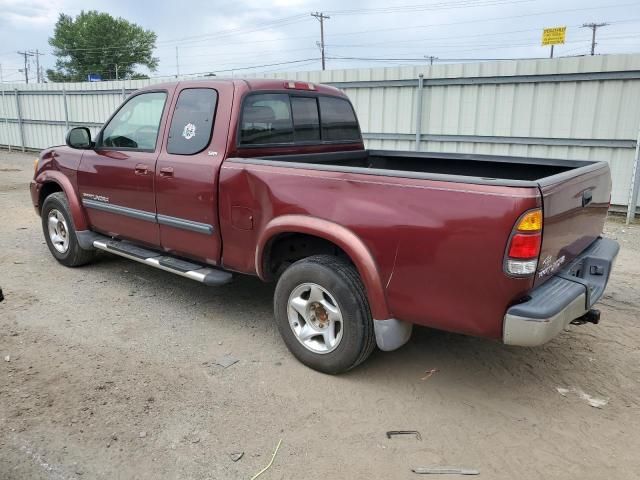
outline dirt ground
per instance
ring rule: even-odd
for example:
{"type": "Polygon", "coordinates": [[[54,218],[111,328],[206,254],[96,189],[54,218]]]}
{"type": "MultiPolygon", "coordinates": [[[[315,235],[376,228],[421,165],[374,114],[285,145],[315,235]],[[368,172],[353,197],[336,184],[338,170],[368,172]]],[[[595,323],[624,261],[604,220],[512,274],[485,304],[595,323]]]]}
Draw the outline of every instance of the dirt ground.
{"type": "Polygon", "coordinates": [[[293,360],[280,339],[272,319],[272,287],[252,278],[241,278],[222,288],[211,288],[123,259],[103,254],[95,264],[73,270],[59,265],[48,252],[27,192],[34,155],[2,152],[0,158],[0,284],[6,298],[0,305],[0,479],[249,479],[269,463],[278,441],[283,441],[271,468],[259,479],[416,479],[412,466],[449,465],[480,469],[482,479],[640,479],[640,225],[626,227],[615,217],[607,223],[606,234],[619,240],[622,247],[607,293],[600,303],[602,324],[574,327],[540,349],[509,347],[491,341],[417,328],[410,343],[395,353],[376,352],[366,363],[346,375],[334,377],[316,373],[293,360]],[[410,437],[386,439],[386,430],[420,430],[422,441],[410,437]],[[229,354],[239,361],[226,368],[214,364],[229,354]],[[235,463],[229,454],[245,452],[235,463]],[[423,380],[430,369],[438,371],[423,380]]]}

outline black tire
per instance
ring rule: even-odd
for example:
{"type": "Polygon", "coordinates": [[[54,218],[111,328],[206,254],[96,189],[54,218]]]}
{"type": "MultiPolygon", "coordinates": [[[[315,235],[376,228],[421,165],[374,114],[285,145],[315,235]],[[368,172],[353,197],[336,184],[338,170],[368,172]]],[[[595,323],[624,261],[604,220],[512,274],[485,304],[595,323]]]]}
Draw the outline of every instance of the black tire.
{"type": "Polygon", "coordinates": [[[91,262],[95,256],[95,250],[90,250],[82,249],[78,242],[74,226],[67,199],[64,193],[60,192],[56,192],[48,196],[43,203],[41,214],[43,233],[48,246],[51,253],[57,261],[66,266],[71,267],[77,267],[91,262]],[[65,252],[58,251],[54,246],[49,234],[48,223],[49,213],[54,209],[62,214],[68,227],[67,231],[68,239],[68,247],[65,252]]]}
{"type": "Polygon", "coordinates": [[[372,319],[363,284],[355,267],[345,260],[329,255],[317,255],[297,261],[284,271],[277,283],[274,298],[274,307],[276,324],[283,339],[288,348],[297,359],[312,369],[329,374],[338,374],[348,371],[366,360],[376,346],[372,319]],[[314,283],[326,290],[337,303],[342,316],[342,338],[335,349],[326,353],[317,353],[309,349],[299,341],[289,322],[288,313],[288,303],[293,290],[305,283],[314,283]]]}

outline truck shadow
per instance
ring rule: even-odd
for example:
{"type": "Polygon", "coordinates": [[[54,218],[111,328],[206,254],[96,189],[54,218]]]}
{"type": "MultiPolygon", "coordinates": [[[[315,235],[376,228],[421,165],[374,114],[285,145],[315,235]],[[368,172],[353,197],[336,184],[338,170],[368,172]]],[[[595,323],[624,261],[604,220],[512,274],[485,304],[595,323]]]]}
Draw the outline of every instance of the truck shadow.
{"type": "MultiPolygon", "coordinates": [[[[393,352],[375,351],[368,361],[347,375],[351,378],[373,378],[377,381],[387,382],[410,383],[451,393],[478,395],[514,397],[525,396],[530,392],[543,390],[554,396],[558,387],[591,384],[596,377],[606,374],[608,366],[615,370],[615,360],[605,346],[589,335],[583,335],[578,332],[564,332],[544,346],[533,348],[507,346],[495,340],[471,337],[415,326],[411,340],[402,348],[393,352]]],[[[588,329],[588,326],[578,328],[588,329]]]]}
{"type": "MultiPolygon", "coordinates": [[[[393,352],[375,351],[368,360],[351,371],[338,377],[327,377],[326,381],[342,382],[385,386],[414,384],[438,389],[443,396],[447,390],[486,391],[488,395],[499,395],[504,392],[512,398],[533,388],[554,392],[556,387],[569,385],[593,373],[593,357],[597,357],[599,362],[614,363],[606,347],[589,335],[582,335],[578,332],[564,333],[544,346],[535,348],[513,347],[504,345],[497,341],[454,334],[422,327],[415,327],[411,340],[400,349],[393,352]]],[[[190,313],[200,313],[206,316],[221,315],[225,318],[216,328],[226,329],[226,321],[235,326],[259,326],[261,330],[273,333],[265,339],[265,348],[280,348],[285,356],[287,364],[305,371],[296,371],[296,375],[323,375],[304,368],[286,351],[273,320],[272,300],[275,284],[265,284],[255,277],[239,275],[229,285],[213,288],[110,255],[100,255],[97,262],[84,268],[110,271],[126,281],[134,283],[141,294],[153,292],[167,301],[189,304],[190,313]],[[121,277],[124,270],[129,275],[121,277]]],[[[595,331],[595,327],[585,326],[577,328],[595,331]]]]}

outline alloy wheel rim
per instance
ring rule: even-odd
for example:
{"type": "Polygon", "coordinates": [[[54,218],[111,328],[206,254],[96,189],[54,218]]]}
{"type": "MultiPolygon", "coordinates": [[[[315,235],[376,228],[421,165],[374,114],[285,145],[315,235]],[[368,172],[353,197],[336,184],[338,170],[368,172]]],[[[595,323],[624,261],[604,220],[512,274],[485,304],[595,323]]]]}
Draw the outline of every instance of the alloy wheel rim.
{"type": "Polygon", "coordinates": [[[54,248],[60,253],[66,253],[69,247],[69,229],[65,218],[59,210],[53,209],[49,212],[47,221],[49,237],[54,248]]]}
{"type": "Polygon", "coordinates": [[[314,283],[303,283],[294,289],[289,298],[287,312],[290,327],[298,341],[306,348],[314,353],[323,354],[329,353],[337,348],[343,338],[343,318],[338,304],[330,293],[323,287],[314,283]]]}

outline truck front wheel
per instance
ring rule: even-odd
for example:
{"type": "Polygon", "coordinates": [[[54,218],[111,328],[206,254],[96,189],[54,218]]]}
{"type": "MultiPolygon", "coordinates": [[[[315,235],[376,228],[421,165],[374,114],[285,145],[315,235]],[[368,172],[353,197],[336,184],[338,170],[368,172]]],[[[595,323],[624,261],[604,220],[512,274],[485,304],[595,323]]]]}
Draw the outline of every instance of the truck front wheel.
{"type": "Polygon", "coordinates": [[[363,285],[356,269],[348,261],[329,255],[316,255],[296,262],[286,269],[280,277],[275,292],[274,303],[275,317],[278,328],[288,348],[296,358],[309,367],[325,373],[336,374],[347,371],[364,361],[375,348],[375,337],[371,315],[363,285]]]}
{"type": "Polygon", "coordinates": [[[67,198],[62,192],[57,192],[48,196],[43,203],[41,214],[43,232],[48,246],[51,253],[57,261],[66,266],[73,267],[83,265],[91,261],[95,255],[95,251],[82,249],[78,242],[72,218],[69,209],[67,198]]]}

